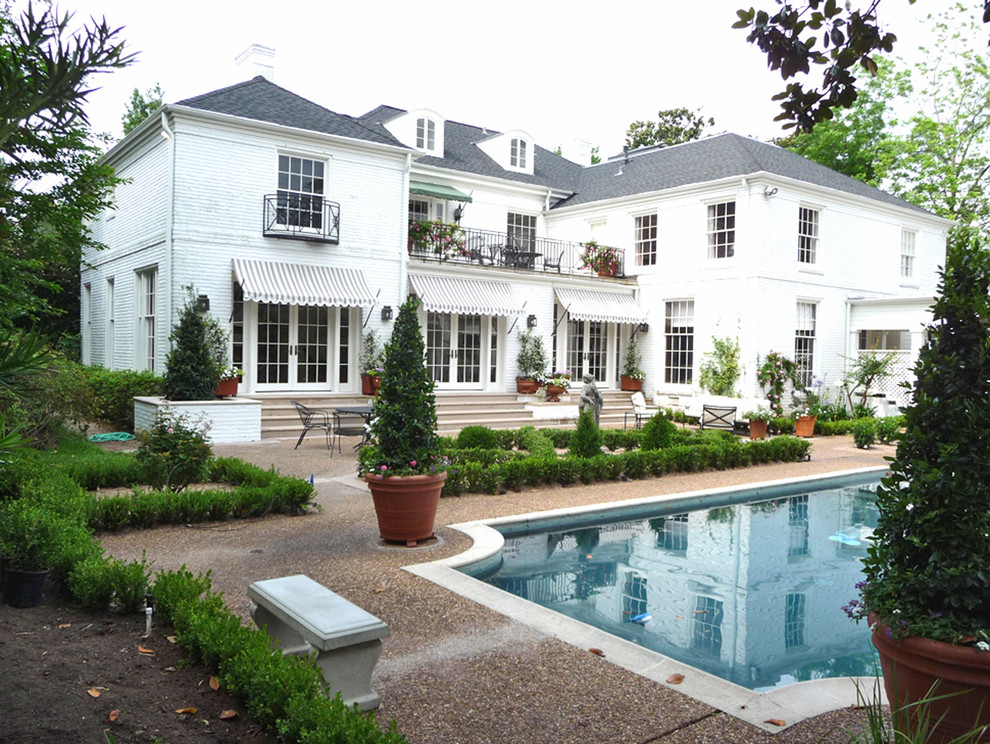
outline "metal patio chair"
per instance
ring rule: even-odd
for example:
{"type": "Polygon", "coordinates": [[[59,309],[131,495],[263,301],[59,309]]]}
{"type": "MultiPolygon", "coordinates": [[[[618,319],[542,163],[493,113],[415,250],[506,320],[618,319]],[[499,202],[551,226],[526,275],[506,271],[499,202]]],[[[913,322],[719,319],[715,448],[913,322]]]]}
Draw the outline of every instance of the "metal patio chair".
{"type": "Polygon", "coordinates": [[[303,426],[303,430],[294,448],[297,449],[308,432],[313,429],[323,430],[332,458],[332,439],[333,433],[332,412],[328,410],[308,407],[296,401],[290,401],[296,409],[303,426]]]}
{"type": "Polygon", "coordinates": [[[733,432],[735,423],[736,407],[723,406],[703,405],[702,414],[700,420],[700,428],[703,430],[707,428],[724,430],[733,432]]]}

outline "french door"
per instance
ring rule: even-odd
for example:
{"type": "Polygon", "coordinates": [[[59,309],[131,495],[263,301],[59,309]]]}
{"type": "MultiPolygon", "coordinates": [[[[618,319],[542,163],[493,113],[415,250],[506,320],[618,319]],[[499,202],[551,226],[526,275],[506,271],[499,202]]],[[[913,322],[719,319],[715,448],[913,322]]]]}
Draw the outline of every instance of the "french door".
{"type": "Polygon", "coordinates": [[[570,370],[572,383],[578,384],[586,373],[592,375],[598,384],[609,385],[611,378],[608,371],[609,345],[609,324],[599,321],[589,321],[567,320],[567,330],[566,367],[570,370]]]}
{"type": "Polygon", "coordinates": [[[427,366],[432,378],[438,387],[449,389],[481,389],[488,374],[488,362],[493,352],[493,342],[488,334],[491,328],[489,318],[481,315],[462,315],[427,312],[426,317],[426,331],[425,335],[427,366]]]}
{"type": "Polygon", "coordinates": [[[331,321],[337,314],[334,308],[264,303],[257,303],[256,390],[328,390],[331,386],[330,366],[333,335],[331,321]]]}

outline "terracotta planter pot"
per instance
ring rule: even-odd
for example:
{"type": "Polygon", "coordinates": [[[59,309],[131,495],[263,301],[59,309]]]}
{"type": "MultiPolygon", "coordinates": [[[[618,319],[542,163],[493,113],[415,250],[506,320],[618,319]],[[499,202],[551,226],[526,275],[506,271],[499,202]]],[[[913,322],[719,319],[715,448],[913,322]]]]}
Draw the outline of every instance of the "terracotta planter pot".
{"type": "Polygon", "coordinates": [[[766,438],[768,427],[768,422],[763,420],[753,419],[749,419],[749,435],[751,440],[761,440],[766,438]]]}
{"type": "Polygon", "coordinates": [[[546,402],[559,402],[559,396],[567,391],[567,388],[548,384],[546,387],[546,402]]]}
{"type": "Polygon", "coordinates": [[[625,375],[620,375],[620,389],[624,391],[637,392],[642,390],[642,381],[641,379],[629,377],[625,375]]]}
{"type": "Polygon", "coordinates": [[[381,538],[387,541],[404,543],[412,548],[420,541],[434,536],[434,524],[441,491],[447,475],[446,471],[436,474],[380,477],[369,474],[364,475],[372,494],[381,538]]]}
{"type": "Polygon", "coordinates": [[[538,392],[540,386],[538,381],[528,378],[523,378],[517,377],[517,392],[521,394],[534,395],[538,392]]]}
{"type": "Polygon", "coordinates": [[[608,267],[607,267],[597,269],[597,275],[600,277],[615,277],[615,271],[608,267]]]}
{"type": "Polygon", "coordinates": [[[362,375],[362,393],[366,395],[376,395],[380,386],[381,380],[380,376],[362,375]]]}
{"type": "Polygon", "coordinates": [[[220,397],[236,396],[239,382],[239,378],[237,377],[221,379],[215,390],[215,394],[220,397]]]}
{"type": "MultiPolygon", "coordinates": [[[[990,725],[990,653],[982,652],[973,647],[950,644],[917,637],[910,637],[897,640],[888,638],[886,625],[875,623],[872,642],[879,652],[887,697],[892,704],[896,700],[902,705],[913,703],[930,696],[932,685],[939,681],[933,697],[950,696],[930,703],[928,710],[931,733],[925,744],[942,744],[983,725],[990,725]]],[[[913,708],[904,716],[894,718],[895,729],[906,733],[917,709],[913,708]]],[[[979,742],[990,742],[990,730],[980,738],[979,742]]]]}
{"type": "Polygon", "coordinates": [[[814,431],[816,420],[816,416],[806,416],[799,416],[795,422],[795,436],[809,438],[814,437],[814,431]]]}

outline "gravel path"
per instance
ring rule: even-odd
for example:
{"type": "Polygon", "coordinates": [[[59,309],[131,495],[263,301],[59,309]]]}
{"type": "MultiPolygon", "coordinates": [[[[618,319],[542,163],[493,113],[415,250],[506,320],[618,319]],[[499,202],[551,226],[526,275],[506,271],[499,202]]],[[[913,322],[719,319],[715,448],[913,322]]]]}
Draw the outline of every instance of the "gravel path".
{"type": "Polygon", "coordinates": [[[304,572],[390,625],[373,683],[383,702],[378,716],[395,719],[412,744],[496,743],[521,742],[536,744],[739,742],[847,742],[843,728],[857,728],[863,713],[849,710],[818,716],[772,736],[665,686],[647,680],[403,571],[401,567],[460,553],[469,546],[468,537],[444,525],[503,515],[881,465],[894,449],[885,445],[859,451],[848,437],[816,437],[811,462],[768,465],[740,470],[669,476],[646,481],[532,489],[500,495],[472,495],[441,499],[436,542],[413,549],[385,545],[379,540],[373,507],[365,485],[357,478],[353,450],[330,456],[318,438],[292,450],[293,440],[269,440],[258,444],[216,446],[217,454],[233,456],[315,481],[321,511],[298,517],[279,516],[247,522],[168,528],[103,536],[103,546],[115,556],[132,560],[145,552],[159,570],[186,565],[195,572],[211,570],[214,586],[224,592],[229,606],[248,621],[247,585],[258,580],[304,572]]]}

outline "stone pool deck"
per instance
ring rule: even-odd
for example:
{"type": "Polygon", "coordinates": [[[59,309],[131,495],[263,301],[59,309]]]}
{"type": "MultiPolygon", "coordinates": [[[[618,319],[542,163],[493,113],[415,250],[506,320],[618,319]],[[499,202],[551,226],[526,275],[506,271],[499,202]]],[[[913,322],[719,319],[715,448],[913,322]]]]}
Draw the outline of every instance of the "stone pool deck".
{"type": "Polygon", "coordinates": [[[386,622],[391,628],[372,682],[382,701],[379,717],[394,719],[412,744],[526,743],[539,744],[737,742],[847,742],[847,731],[859,729],[863,712],[847,709],[819,715],[770,733],[682,693],[677,687],[642,677],[537,628],[476,603],[405,570],[406,566],[439,560],[468,550],[471,539],[448,525],[501,516],[884,465],[894,447],[855,448],[850,437],[814,438],[811,462],[766,465],[748,469],[678,475],[643,481],[531,489],[499,495],[470,495],[440,500],[436,542],[414,549],[383,544],[378,537],[373,506],[365,485],[357,478],[355,455],[345,439],[344,452],[329,456],[322,439],[314,436],[293,450],[294,438],[215,447],[217,454],[233,456],[315,481],[321,511],[297,517],[280,516],[243,522],[160,529],[105,536],[103,546],[118,558],[140,558],[143,550],[159,570],[187,565],[194,572],[211,570],[214,586],[225,594],[228,605],[249,622],[247,587],[253,582],[302,572],[386,622]]]}

